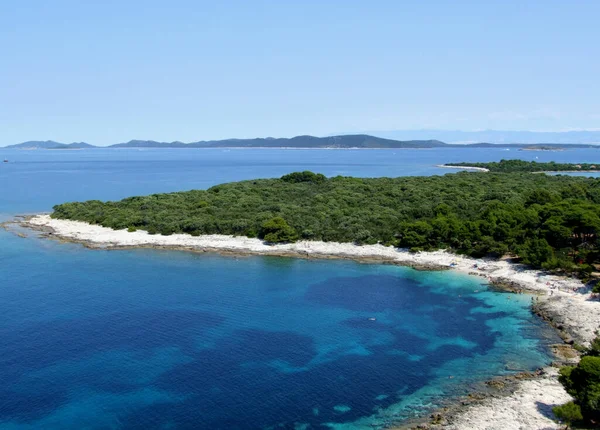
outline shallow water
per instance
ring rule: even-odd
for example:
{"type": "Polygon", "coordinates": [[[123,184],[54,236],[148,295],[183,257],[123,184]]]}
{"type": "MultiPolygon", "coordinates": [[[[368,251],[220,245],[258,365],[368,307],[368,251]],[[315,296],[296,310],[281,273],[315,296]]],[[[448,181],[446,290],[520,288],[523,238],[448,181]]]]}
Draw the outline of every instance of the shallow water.
{"type": "MultiPolygon", "coordinates": [[[[0,429],[159,428],[255,429],[263,428],[372,428],[418,414],[449,396],[464,393],[470,384],[500,374],[533,369],[549,362],[547,344],[557,341],[555,334],[529,314],[529,297],[491,292],[476,278],[449,272],[418,272],[407,268],[340,261],[313,261],[268,257],[239,258],[156,250],[103,251],[31,237],[23,239],[0,229],[0,429]]],[[[0,212],[5,219],[16,213],[49,210],[54,203],[87,198],[116,198],[134,194],[194,188],[254,176],[274,176],[306,168],[317,171],[368,176],[439,173],[432,165],[441,162],[433,152],[413,151],[396,160],[382,151],[243,151],[194,153],[162,151],[109,153],[101,150],[93,153],[85,151],[11,152],[13,162],[0,166],[0,212]]]]}

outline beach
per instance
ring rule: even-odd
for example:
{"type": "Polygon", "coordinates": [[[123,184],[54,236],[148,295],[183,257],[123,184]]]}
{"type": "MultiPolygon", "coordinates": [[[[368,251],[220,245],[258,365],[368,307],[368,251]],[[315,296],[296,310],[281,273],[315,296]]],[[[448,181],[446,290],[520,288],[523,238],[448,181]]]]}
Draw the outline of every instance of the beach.
{"type": "MultiPolygon", "coordinates": [[[[193,236],[182,234],[175,234],[167,236],[151,235],[144,231],[129,232],[125,230],[116,231],[108,228],[76,221],[52,219],[49,215],[38,215],[22,219],[22,226],[41,231],[50,237],[83,244],[91,248],[114,249],[146,247],[245,255],[266,255],[311,258],[342,258],[368,262],[376,262],[403,265],[426,269],[447,269],[483,277],[489,282],[513,291],[532,294],[532,301],[561,333],[567,342],[588,345],[600,325],[600,302],[591,299],[589,289],[576,279],[556,276],[533,270],[507,260],[474,259],[442,251],[413,253],[381,245],[358,245],[347,243],[331,243],[312,241],[302,241],[288,244],[270,245],[258,239],[220,235],[193,236]]],[[[557,368],[548,367],[535,378],[521,381],[515,391],[511,395],[487,398],[464,407],[459,413],[450,417],[447,428],[458,429],[537,429],[560,428],[551,418],[551,407],[568,401],[569,397],[556,378],[557,368]]]]}

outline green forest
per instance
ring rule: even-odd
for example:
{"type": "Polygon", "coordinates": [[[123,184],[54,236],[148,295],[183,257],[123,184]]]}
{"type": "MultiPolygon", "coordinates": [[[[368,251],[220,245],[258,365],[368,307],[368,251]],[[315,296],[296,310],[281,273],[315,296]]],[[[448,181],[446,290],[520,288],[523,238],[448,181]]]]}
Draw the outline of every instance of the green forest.
{"type": "Polygon", "coordinates": [[[499,162],[461,162],[448,164],[448,166],[475,167],[488,169],[491,172],[507,173],[528,172],[543,172],[588,171],[600,171],[600,164],[582,163],[575,164],[571,163],[541,162],[530,162],[517,159],[505,160],[504,159],[499,162]]]}
{"type": "Polygon", "coordinates": [[[84,221],[116,229],[145,230],[152,234],[188,233],[192,235],[211,234],[227,234],[261,238],[272,243],[289,242],[301,239],[371,244],[380,243],[418,251],[444,248],[472,256],[513,254],[520,257],[524,263],[551,270],[562,270],[584,276],[594,270],[594,264],[599,262],[598,235],[600,228],[600,180],[593,178],[506,173],[461,172],[439,176],[384,178],[327,177],[310,172],[297,172],[275,179],[259,179],[219,185],[208,189],[127,198],[117,202],[90,201],[77,203],[66,203],[55,206],[51,217],[84,221]]]}

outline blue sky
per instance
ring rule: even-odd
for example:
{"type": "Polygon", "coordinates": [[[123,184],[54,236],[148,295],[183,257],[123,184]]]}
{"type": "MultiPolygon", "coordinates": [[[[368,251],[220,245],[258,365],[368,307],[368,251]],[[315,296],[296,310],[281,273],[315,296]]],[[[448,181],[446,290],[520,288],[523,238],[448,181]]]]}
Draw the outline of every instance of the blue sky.
{"type": "Polygon", "coordinates": [[[0,146],[27,140],[83,141],[103,145],[135,139],[190,141],[234,137],[321,135],[352,131],[409,129],[502,129],[559,130],[600,128],[600,1],[531,0],[527,1],[383,1],[371,0],[223,1],[3,0],[0,4],[0,146]]]}

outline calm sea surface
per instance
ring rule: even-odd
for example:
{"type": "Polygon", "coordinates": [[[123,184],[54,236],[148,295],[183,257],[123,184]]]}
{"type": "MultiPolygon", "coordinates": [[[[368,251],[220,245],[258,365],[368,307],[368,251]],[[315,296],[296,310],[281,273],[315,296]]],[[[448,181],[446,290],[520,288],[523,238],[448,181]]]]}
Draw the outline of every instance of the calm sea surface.
{"type": "MultiPolygon", "coordinates": [[[[24,239],[0,229],[0,429],[322,429],[353,429],[381,427],[417,414],[491,376],[539,367],[550,362],[547,345],[557,341],[555,334],[529,314],[529,297],[492,292],[477,278],[446,272],[419,272],[406,268],[339,261],[311,261],[266,257],[234,258],[154,250],[101,251],[30,237],[24,239]]],[[[259,177],[277,177],[289,172],[308,169],[328,175],[389,176],[447,174],[433,165],[455,161],[488,161],[511,158],[600,163],[600,152],[591,149],[560,152],[523,152],[494,149],[444,150],[137,150],[21,151],[0,149],[0,157],[11,162],[0,164],[0,221],[18,214],[50,211],[53,204],[74,200],[122,198],[126,196],[207,187],[219,183],[259,177]]]]}

